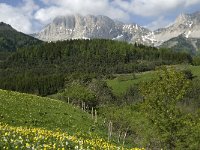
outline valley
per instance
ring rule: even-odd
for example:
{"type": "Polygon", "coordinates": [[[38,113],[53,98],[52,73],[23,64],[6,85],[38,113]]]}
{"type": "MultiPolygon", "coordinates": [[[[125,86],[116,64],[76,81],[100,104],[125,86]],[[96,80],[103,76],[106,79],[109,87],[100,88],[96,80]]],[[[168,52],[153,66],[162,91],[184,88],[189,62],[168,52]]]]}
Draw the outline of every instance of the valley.
{"type": "Polygon", "coordinates": [[[165,28],[152,31],[135,23],[129,24],[118,21],[102,15],[82,15],[78,14],[61,16],[56,17],[38,33],[28,35],[18,31],[8,24],[0,22],[0,149],[37,149],[52,150],[56,149],[65,150],[71,149],[80,150],[88,149],[101,150],[134,150],[157,149],[175,150],[179,149],[198,150],[200,146],[200,74],[199,37],[200,13],[180,14],[173,24],[165,28]]]}
{"type": "MultiPolygon", "coordinates": [[[[156,71],[149,71],[145,72],[132,74],[116,74],[114,79],[111,79],[106,81],[109,87],[111,87],[114,93],[118,95],[123,93],[127,91],[126,90],[132,86],[136,85],[142,82],[149,81],[150,81],[157,77],[157,75],[156,71]]],[[[183,65],[174,66],[174,67],[183,70],[190,70],[194,77],[198,79],[200,79],[200,68],[199,66],[183,65]]]]}

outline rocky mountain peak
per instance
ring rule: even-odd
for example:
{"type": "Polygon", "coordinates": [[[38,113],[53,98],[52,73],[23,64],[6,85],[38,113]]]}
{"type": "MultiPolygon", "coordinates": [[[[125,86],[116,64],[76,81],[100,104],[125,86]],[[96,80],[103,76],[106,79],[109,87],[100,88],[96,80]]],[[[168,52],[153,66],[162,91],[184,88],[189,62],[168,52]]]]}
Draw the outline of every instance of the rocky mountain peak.
{"type": "Polygon", "coordinates": [[[185,38],[200,38],[200,11],[192,14],[180,14],[177,18],[173,24],[165,28],[159,29],[153,32],[134,23],[128,24],[118,21],[112,19],[106,16],[98,15],[100,16],[89,15],[83,16],[79,14],[72,15],[62,16],[57,17],[39,33],[35,34],[35,37],[45,41],[52,41],[72,39],[89,39],[96,38],[109,39],[125,41],[130,43],[134,43],[136,42],[140,43],[154,46],[158,46],[172,38],[177,37],[181,35],[185,36],[185,38]]]}
{"type": "Polygon", "coordinates": [[[64,26],[69,28],[73,28],[74,26],[75,21],[75,17],[73,16],[68,17],[60,16],[58,17],[57,17],[53,20],[52,25],[59,26],[64,26]]]}
{"type": "MultiPolygon", "coordinates": [[[[188,25],[188,23],[190,23],[194,25],[200,25],[200,11],[198,12],[197,12],[190,14],[182,14],[178,16],[175,22],[175,24],[184,24],[188,25]]],[[[190,25],[189,27],[191,27],[190,25]]]]}
{"type": "Polygon", "coordinates": [[[190,16],[186,14],[182,13],[176,18],[175,23],[175,24],[179,24],[184,23],[184,22],[189,20],[190,18],[190,16]]]}
{"type": "Polygon", "coordinates": [[[81,39],[100,38],[107,39],[120,40],[130,42],[140,41],[144,43],[148,43],[145,37],[149,34],[150,30],[144,28],[136,24],[127,24],[117,21],[113,20],[110,18],[106,16],[98,15],[99,16],[89,15],[84,16],[77,14],[76,15],[72,15],[62,16],[57,17],[39,33],[34,36],[38,38],[45,41],[55,41],[59,40],[76,39],[81,39]]]}
{"type": "Polygon", "coordinates": [[[181,35],[185,36],[185,38],[200,38],[200,12],[195,12],[197,13],[189,14],[180,14],[172,25],[168,27],[161,30],[158,30],[154,32],[155,36],[155,40],[157,44],[157,45],[161,45],[162,43],[171,39],[177,37],[181,35]]]}

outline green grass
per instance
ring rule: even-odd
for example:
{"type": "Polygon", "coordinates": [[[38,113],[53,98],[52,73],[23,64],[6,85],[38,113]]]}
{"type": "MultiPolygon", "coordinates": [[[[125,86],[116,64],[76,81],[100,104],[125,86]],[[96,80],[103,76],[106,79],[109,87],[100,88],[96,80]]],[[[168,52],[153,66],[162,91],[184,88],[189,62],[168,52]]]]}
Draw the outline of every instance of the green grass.
{"type": "Polygon", "coordinates": [[[175,67],[181,70],[191,70],[192,73],[194,77],[200,79],[200,66],[184,65],[176,65],[175,67]]]}
{"type": "Polygon", "coordinates": [[[98,124],[94,126],[94,121],[89,114],[74,106],[61,101],[54,100],[49,98],[45,98],[27,94],[23,94],[15,92],[0,90],[0,122],[6,123],[10,125],[17,126],[39,127],[54,130],[58,128],[69,133],[73,133],[78,132],[88,133],[93,127],[96,135],[104,134],[104,130],[102,126],[98,124]]]}
{"type": "MultiPolygon", "coordinates": [[[[116,78],[111,80],[107,80],[107,82],[108,86],[112,88],[115,95],[120,95],[126,92],[127,89],[131,86],[135,84],[138,84],[143,81],[148,81],[156,77],[156,71],[148,71],[150,72],[145,72],[136,74],[136,76],[134,79],[132,74],[128,74],[116,75],[116,78]]],[[[200,66],[184,65],[176,65],[176,67],[183,69],[187,69],[191,70],[191,71],[195,77],[200,79],[200,66]]]]}
{"type": "Polygon", "coordinates": [[[190,69],[194,76],[198,78],[199,80],[200,78],[200,66],[196,66],[189,65],[185,66],[187,69],[190,69]]]}
{"type": "Polygon", "coordinates": [[[117,95],[120,95],[126,92],[127,89],[131,86],[135,84],[138,84],[143,81],[148,81],[152,79],[156,74],[156,72],[154,71],[148,71],[150,72],[139,73],[134,76],[136,77],[131,77],[134,75],[130,74],[119,75],[118,74],[116,78],[111,80],[107,80],[107,82],[108,86],[112,88],[113,89],[113,93],[117,95]],[[123,76],[123,80],[121,80],[121,76],[123,76]]]}
{"type": "MultiPolygon", "coordinates": [[[[104,146],[112,147],[112,143],[114,147],[122,145],[116,142],[116,135],[112,137],[112,141],[107,142],[107,125],[108,124],[104,125],[103,120],[98,116],[98,123],[94,123],[94,121],[89,113],[85,112],[79,108],[61,101],[43,97],[28,94],[24,94],[16,92],[1,90],[0,88],[0,134],[4,133],[3,134],[5,137],[3,138],[0,136],[0,150],[2,145],[2,139],[3,139],[3,146],[10,147],[18,145],[27,147],[27,144],[38,147],[38,142],[33,143],[35,138],[41,143],[50,144],[52,147],[52,144],[62,145],[63,141],[65,145],[66,141],[61,140],[61,138],[55,139],[54,133],[59,133],[63,139],[63,134],[75,136],[78,141],[74,139],[75,143],[79,142],[79,140],[84,140],[90,142],[89,145],[95,145],[92,147],[99,147],[94,142],[101,143],[98,145],[103,148],[96,148],[99,149],[109,149],[104,146]],[[23,144],[18,143],[12,143],[12,141],[19,140],[21,138],[25,139],[23,144]],[[7,146],[4,142],[5,138],[10,140],[6,140],[7,146]],[[49,140],[44,140],[42,136],[46,136],[44,138],[49,140]],[[100,138],[99,142],[96,141],[100,138]],[[102,141],[105,141],[102,145],[102,141]]],[[[73,147],[73,139],[69,139],[73,147]]],[[[129,146],[126,142],[125,147],[129,146]]],[[[39,146],[45,146],[43,144],[39,146]]]]}

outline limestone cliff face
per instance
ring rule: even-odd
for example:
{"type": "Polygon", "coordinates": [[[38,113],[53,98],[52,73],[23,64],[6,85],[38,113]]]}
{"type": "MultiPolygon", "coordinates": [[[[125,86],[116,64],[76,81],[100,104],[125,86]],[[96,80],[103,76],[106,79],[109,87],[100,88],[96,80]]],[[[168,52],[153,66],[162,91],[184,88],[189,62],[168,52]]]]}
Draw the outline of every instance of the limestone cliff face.
{"type": "Polygon", "coordinates": [[[125,24],[125,23],[113,20],[106,16],[94,16],[92,15],[82,16],[78,14],[74,15],[63,16],[57,17],[48,25],[40,32],[34,35],[35,37],[44,41],[54,41],[72,39],[91,39],[95,38],[108,39],[125,41],[130,43],[134,43],[136,42],[148,45],[156,46],[160,46],[165,42],[171,39],[182,35],[186,38],[200,38],[200,11],[192,14],[183,14],[179,15],[173,24],[168,27],[156,30],[157,31],[151,31],[136,24],[135,23],[131,24],[125,24]]]}
{"type": "Polygon", "coordinates": [[[200,38],[200,12],[195,12],[197,13],[189,14],[182,14],[178,16],[173,25],[170,26],[166,28],[156,30],[154,33],[155,39],[156,40],[158,45],[175,37],[177,37],[181,35],[183,35],[187,38],[200,38]]]}
{"type": "Polygon", "coordinates": [[[147,35],[152,32],[151,31],[140,26],[136,24],[125,24],[121,22],[115,21],[105,16],[97,16],[89,15],[85,16],[77,15],[68,15],[70,16],[66,16],[56,17],[53,21],[53,22],[48,25],[40,32],[34,35],[36,37],[42,40],[47,41],[54,41],[72,39],[85,39],[100,38],[107,39],[120,40],[129,42],[133,42],[137,41],[146,42],[144,38],[141,37],[147,35]]]}

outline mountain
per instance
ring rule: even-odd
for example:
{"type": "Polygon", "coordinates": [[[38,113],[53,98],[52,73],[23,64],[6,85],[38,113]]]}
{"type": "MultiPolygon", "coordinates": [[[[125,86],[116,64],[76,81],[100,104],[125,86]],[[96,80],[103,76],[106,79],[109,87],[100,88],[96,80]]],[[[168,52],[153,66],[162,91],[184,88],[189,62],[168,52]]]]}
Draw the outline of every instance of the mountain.
{"type": "Polygon", "coordinates": [[[15,49],[25,46],[32,45],[38,43],[42,42],[41,41],[37,39],[20,32],[19,32],[14,29],[9,25],[2,22],[0,22],[0,52],[15,51],[17,50],[15,49]]]}
{"type": "MultiPolygon", "coordinates": [[[[167,41],[173,38],[181,36],[183,37],[183,35],[186,39],[199,39],[200,37],[200,12],[194,12],[196,13],[188,14],[182,14],[178,16],[174,23],[170,26],[166,28],[159,29],[155,31],[154,31],[153,35],[154,34],[152,38],[156,39],[154,45],[160,45],[166,41],[167,41]]],[[[185,40],[187,41],[189,40],[185,40]]]]}
{"type": "Polygon", "coordinates": [[[57,17],[39,33],[34,34],[34,37],[44,41],[54,41],[72,39],[92,39],[96,38],[117,40],[124,41],[131,43],[135,43],[135,42],[143,44],[148,45],[159,47],[167,47],[174,48],[178,50],[183,49],[192,53],[194,53],[199,49],[198,44],[200,37],[200,12],[196,12],[191,14],[180,14],[177,18],[173,24],[165,28],[158,29],[154,31],[150,31],[150,30],[140,26],[136,24],[125,24],[125,23],[113,20],[108,17],[104,16],[94,16],[92,15],[82,16],[78,14],[74,15],[63,16],[57,17]],[[176,46],[176,43],[180,44],[176,46]]]}
{"type": "Polygon", "coordinates": [[[72,39],[94,39],[92,38],[110,39],[130,42],[133,43],[137,42],[144,43],[148,44],[151,43],[151,38],[150,40],[149,36],[152,32],[151,31],[136,24],[127,24],[117,21],[113,20],[108,17],[104,16],[95,16],[91,15],[83,16],[76,14],[77,15],[72,15],[56,17],[53,21],[53,22],[48,25],[40,32],[34,35],[37,38],[44,41],[54,41],[72,39]]]}
{"type": "Polygon", "coordinates": [[[185,34],[182,34],[169,40],[163,43],[160,47],[165,47],[170,48],[177,51],[182,51],[189,52],[191,54],[197,54],[200,50],[200,38],[189,38],[185,37],[185,34]]]}

